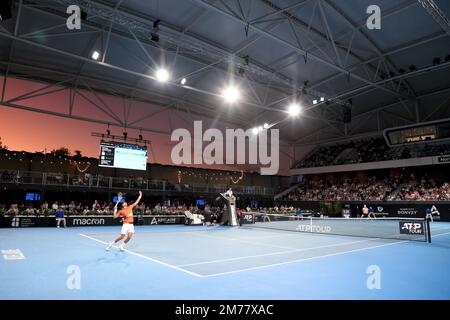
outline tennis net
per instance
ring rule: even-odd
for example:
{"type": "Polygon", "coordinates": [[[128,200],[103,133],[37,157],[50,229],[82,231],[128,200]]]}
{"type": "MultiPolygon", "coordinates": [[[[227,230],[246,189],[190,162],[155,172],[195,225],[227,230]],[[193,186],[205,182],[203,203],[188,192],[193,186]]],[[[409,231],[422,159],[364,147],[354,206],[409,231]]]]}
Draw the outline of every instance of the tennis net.
{"type": "Polygon", "coordinates": [[[336,235],[376,238],[418,241],[431,242],[431,234],[428,220],[415,218],[385,218],[371,219],[351,218],[305,217],[286,215],[271,214],[261,215],[256,214],[253,219],[253,223],[241,225],[246,228],[263,228],[288,231],[336,235]]]}

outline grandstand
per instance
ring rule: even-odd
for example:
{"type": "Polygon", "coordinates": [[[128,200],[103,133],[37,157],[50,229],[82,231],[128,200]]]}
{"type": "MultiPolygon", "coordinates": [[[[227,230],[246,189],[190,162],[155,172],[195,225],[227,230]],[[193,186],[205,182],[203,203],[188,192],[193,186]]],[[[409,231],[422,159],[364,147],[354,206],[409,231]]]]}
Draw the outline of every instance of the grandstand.
{"type": "Polygon", "coordinates": [[[136,1],[106,0],[11,0],[0,4],[0,299],[162,300],[395,299],[450,299],[450,287],[446,267],[450,261],[450,27],[450,1],[438,0],[276,0],[194,0],[136,1]],[[78,286],[67,280],[78,267],[89,280],[78,286]],[[383,288],[371,281],[381,267],[383,288]]]}

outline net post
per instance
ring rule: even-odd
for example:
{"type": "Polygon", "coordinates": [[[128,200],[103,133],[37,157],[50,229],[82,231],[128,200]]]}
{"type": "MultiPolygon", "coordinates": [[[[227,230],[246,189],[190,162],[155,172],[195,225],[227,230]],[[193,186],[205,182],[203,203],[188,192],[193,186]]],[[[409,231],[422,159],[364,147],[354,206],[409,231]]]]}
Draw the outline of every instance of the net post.
{"type": "Polygon", "coordinates": [[[430,243],[431,243],[431,235],[430,224],[429,219],[426,219],[426,223],[427,235],[426,234],[427,238],[427,242],[430,243]]]}

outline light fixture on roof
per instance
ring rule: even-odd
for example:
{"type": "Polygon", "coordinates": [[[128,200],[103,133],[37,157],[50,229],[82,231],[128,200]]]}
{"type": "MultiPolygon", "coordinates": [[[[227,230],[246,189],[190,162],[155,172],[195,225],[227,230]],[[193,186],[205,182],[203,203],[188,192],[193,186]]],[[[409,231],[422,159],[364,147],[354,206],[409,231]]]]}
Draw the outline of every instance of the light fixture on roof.
{"type": "Polygon", "coordinates": [[[325,100],[325,98],[324,97],[320,97],[320,102],[324,102],[325,100]]]}
{"type": "Polygon", "coordinates": [[[185,85],[187,81],[186,78],[183,77],[180,82],[182,84],[180,85],[185,85]]]}
{"type": "Polygon", "coordinates": [[[92,57],[93,60],[98,60],[100,56],[100,53],[96,50],[94,50],[91,57],[92,57]]]}
{"type": "Polygon", "coordinates": [[[169,72],[164,68],[159,68],[156,72],[155,74],[156,78],[159,82],[167,82],[169,79],[169,72]]]}
{"type": "Polygon", "coordinates": [[[318,100],[314,99],[313,101],[313,105],[316,105],[318,102],[318,100]]]}
{"type": "Polygon", "coordinates": [[[263,127],[264,129],[268,129],[269,128],[269,124],[268,123],[264,123],[263,127]]]}
{"type": "Polygon", "coordinates": [[[223,90],[221,95],[227,103],[232,104],[236,102],[240,99],[240,93],[238,89],[234,86],[230,85],[223,90]]]}
{"type": "Polygon", "coordinates": [[[159,29],[159,25],[160,21],[158,18],[153,24],[153,29],[151,33],[151,40],[155,42],[159,42],[159,35],[158,33],[159,29]]]}
{"type": "Polygon", "coordinates": [[[287,110],[288,114],[292,117],[297,117],[301,112],[301,108],[299,104],[297,103],[294,103],[290,104],[287,110]]]}
{"type": "Polygon", "coordinates": [[[257,127],[255,127],[252,129],[252,133],[255,135],[257,135],[259,131],[257,127]]]}
{"type": "Polygon", "coordinates": [[[263,126],[259,126],[258,129],[259,132],[263,131],[263,126]]]}

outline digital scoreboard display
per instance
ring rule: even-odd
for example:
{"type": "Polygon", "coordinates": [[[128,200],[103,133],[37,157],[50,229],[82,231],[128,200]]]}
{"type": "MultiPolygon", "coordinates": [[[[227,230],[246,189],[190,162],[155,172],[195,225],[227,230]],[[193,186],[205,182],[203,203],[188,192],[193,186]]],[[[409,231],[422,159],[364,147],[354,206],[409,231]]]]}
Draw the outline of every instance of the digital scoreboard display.
{"type": "Polygon", "coordinates": [[[26,193],[25,198],[26,201],[40,201],[41,197],[40,193],[26,193]]]}
{"type": "Polygon", "coordinates": [[[99,166],[104,167],[121,168],[125,169],[142,170],[146,170],[147,166],[147,148],[143,146],[129,144],[116,142],[112,142],[100,141],[100,147],[99,166]]]}
{"type": "Polygon", "coordinates": [[[384,132],[384,136],[389,147],[419,143],[438,142],[450,140],[450,119],[439,120],[430,122],[387,129],[384,132]]]}

